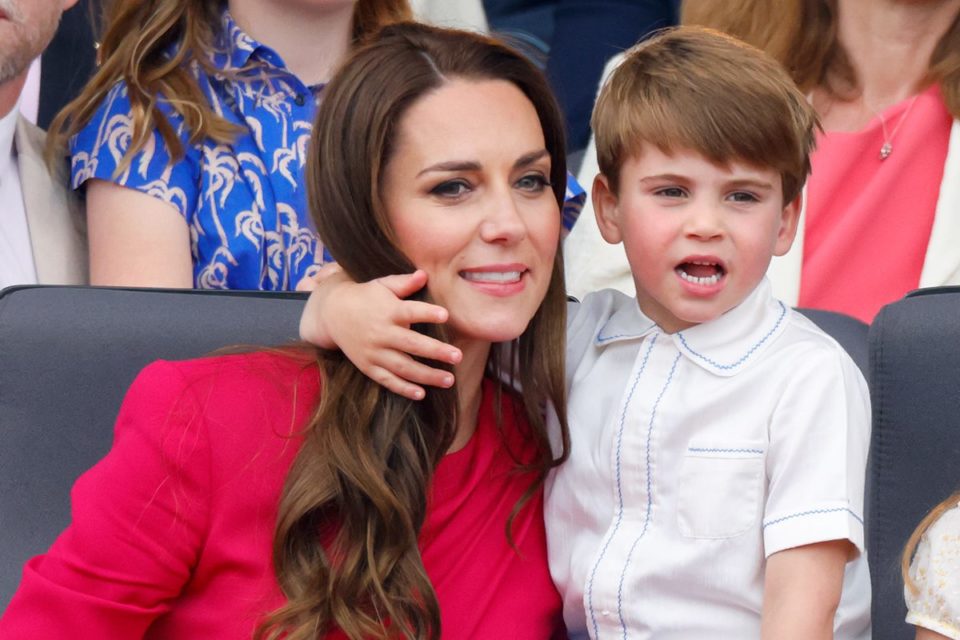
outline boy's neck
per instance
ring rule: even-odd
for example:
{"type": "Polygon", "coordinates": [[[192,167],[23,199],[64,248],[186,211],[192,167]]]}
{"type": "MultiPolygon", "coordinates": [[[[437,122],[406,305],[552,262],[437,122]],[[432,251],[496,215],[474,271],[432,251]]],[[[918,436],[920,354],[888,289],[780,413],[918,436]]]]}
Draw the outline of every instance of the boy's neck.
{"type": "Polygon", "coordinates": [[[305,9],[283,8],[274,5],[267,8],[261,0],[229,0],[228,5],[232,17],[244,32],[259,42],[275,50],[283,58],[288,70],[308,86],[327,82],[350,47],[353,19],[353,3],[345,2],[305,9]]]}

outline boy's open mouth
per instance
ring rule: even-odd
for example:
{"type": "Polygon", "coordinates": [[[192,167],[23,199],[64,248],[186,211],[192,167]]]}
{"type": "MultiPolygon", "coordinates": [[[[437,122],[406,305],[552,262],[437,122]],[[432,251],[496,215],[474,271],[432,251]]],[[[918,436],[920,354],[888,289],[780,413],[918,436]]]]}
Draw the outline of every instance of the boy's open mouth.
{"type": "Polygon", "coordinates": [[[693,284],[708,286],[717,284],[725,275],[725,270],[722,264],[716,262],[696,260],[681,263],[674,269],[678,276],[684,280],[693,284]]]}

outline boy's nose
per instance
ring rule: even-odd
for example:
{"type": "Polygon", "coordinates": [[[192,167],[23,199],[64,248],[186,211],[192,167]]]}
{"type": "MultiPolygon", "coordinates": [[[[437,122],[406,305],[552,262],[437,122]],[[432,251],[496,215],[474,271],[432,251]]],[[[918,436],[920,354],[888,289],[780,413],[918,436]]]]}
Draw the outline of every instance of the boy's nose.
{"type": "Polygon", "coordinates": [[[685,232],[690,236],[702,239],[712,239],[721,236],[723,232],[722,222],[720,213],[716,207],[708,204],[700,203],[691,207],[685,222],[685,232]]]}

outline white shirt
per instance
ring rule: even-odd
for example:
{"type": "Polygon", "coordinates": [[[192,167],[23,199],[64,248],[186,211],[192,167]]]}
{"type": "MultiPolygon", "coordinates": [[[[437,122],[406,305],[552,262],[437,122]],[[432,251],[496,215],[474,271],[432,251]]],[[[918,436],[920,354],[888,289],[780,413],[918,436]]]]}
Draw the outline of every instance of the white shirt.
{"type": "Polygon", "coordinates": [[[0,118],[0,289],[9,286],[21,284],[37,284],[37,278],[17,163],[17,158],[14,140],[19,109],[15,106],[8,114],[0,118]]]}
{"type": "Polygon", "coordinates": [[[922,537],[910,566],[910,575],[917,588],[916,592],[905,586],[904,592],[908,610],[906,622],[931,630],[951,639],[960,639],[960,505],[944,512],[922,537]]]}
{"type": "MultiPolygon", "coordinates": [[[[870,424],[869,396],[863,376],[841,346],[802,316],[773,298],[765,280],[742,304],[721,317],[670,336],[642,314],[635,300],[615,291],[600,291],[572,308],[568,331],[567,376],[571,455],[548,482],[545,511],[550,569],[564,602],[564,618],[571,637],[740,640],[759,638],[765,559],[776,551],[815,542],[846,538],[863,551],[863,493],[870,424]]],[[[850,564],[836,638],[869,637],[869,580],[863,555],[850,564]]]]}

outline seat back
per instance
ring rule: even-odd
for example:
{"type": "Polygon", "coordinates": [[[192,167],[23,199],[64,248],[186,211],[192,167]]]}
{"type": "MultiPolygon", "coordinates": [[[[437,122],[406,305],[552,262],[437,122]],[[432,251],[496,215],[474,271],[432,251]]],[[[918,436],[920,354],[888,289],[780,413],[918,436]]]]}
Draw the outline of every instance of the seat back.
{"type": "Polygon", "coordinates": [[[105,454],[111,445],[113,426],[124,393],[140,369],[153,360],[194,358],[228,345],[278,345],[296,340],[304,295],[257,292],[216,292],[40,286],[10,288],[0,292],[0,612],[5,608],[20,580],[23,564],[29,557],[44,552],[70,521],[69,491],[76,478],[105,454]]]}
{"type": "Polygon", "coordinates": [[[870,360],[873,427],[868,475],[871,480],[866,498],[870,517],[867,538],[873,594],[873,640],[905,640],[914,638],[914,628],[904,622],[906,612],[899,566],[900,555],[911,532],[928,511],[960,486],[960,472],[955,465],[960,458],[960,287],[946,287],[919,291],[882,309],[870,328],[870,360]]]}

